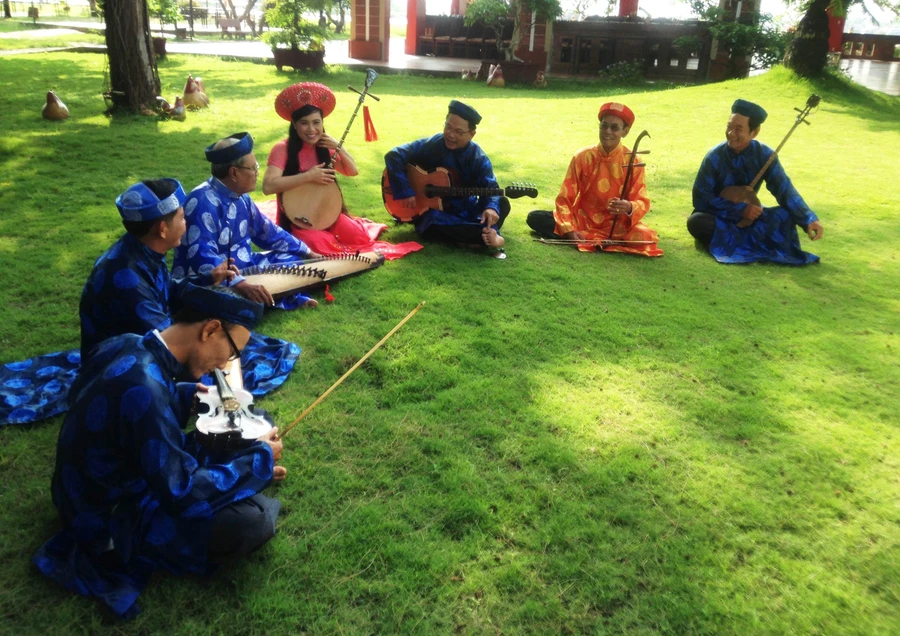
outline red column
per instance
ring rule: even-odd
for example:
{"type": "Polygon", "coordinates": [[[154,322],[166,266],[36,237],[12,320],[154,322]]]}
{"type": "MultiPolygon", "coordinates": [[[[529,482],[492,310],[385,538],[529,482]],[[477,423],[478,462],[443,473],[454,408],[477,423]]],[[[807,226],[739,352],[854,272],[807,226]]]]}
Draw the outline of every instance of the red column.
{"type": "Polygon", "coordinates": [[[460,0],[451,0],[450,9],[450,15],[455,16],[460,15],[460,0]]]}
{"type": "Polygon", "coordinates": [[[389,21],[390,15],[389,0],[351,0],[351,30],[352,36],[348,44],[349,54],[351,58],[380,61],[387,61],[389,54],[389,21]]]}
{"type": "Polygon", "coordinates": [[[629,17],[637,15],[639,0],[620,0],[619,5],[619,17],[629,17]]]}
{"type": "Polygon", "coordinates": [[[425,0],[407,0],[407,28],[404,49],[405,54],[410,55],[416,55],[417,49],[417,40],[419,36],[424,28],[425,20],[425,0]]]}
{"type": "Polygon", "coordinates": [[[842,48],[843,35],[846,17],[838,17],[833,14],[831,7],[827,7],[826,11],[829,17],[829,27],[830,31],[829,42],[829,52],[840,52],[842,48]]]}

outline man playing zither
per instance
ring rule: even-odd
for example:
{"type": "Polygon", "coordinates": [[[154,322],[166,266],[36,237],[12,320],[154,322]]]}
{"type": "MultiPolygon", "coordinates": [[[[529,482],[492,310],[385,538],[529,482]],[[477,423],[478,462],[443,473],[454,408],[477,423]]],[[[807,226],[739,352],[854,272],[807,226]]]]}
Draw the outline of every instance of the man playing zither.
{"type": "MultiPolygon", "coordinates": [[[[186,229],[183,205],[186,197],[180,183],[175,179],[144,180],[131,186],[115,200],[126,233],[97,260],[83,290],[80,302],[81,340],[81,356],[84,361],[92,348],[108,338],[126,333],[142,334],[154,329],[165,329],[171,322],[168,312],[170,299],[178,295],[186,280],[170,278],[166,258],[168,251],[178,246],[186,229]]],[[[191,281],[200,285],[218,284],[234,277],[235,273],[224,260],[206,275],[193,277],[191,281]]]]}
{"type": "Polygon", "coordinates": [[[163,567],[176,574],[212,572],[215,565],[249,553],[273,537],[280,502],[260,494],[274,480],[284,479],[285,469],[274,465],[283,451],[275,428],[242,450],[212,454],[199,447],[192,434],[183,435],[197,384],[176,385],[175,378],[186,375],[196,379],[237,357],[263,313],[263,306],[236,295],[188,285],[180,297],[180,307],[171,326],[142,335],[127,334],[104,341],[86,364],[72,389],[73,402],[60,430],[51,492],[63,529],[38,550],[32,560],[45,575],[77,593],[99,598],[120,616],[128,618],[138,613],[137,598],[154,571],[163,567]]]}
{"type": "Polygon", "coordinates": [[[529,227],[545,238],[567,239],[573,241],[581,251],[611,251],[661,257],[664,252],[657,247],[658,234],[640,222],[650,208],[645,182],[645,172],[643,167],[634,166],[627,193],[622,194],[629,162],[631,158],[630,150],[620,142],[628,134],[636,117],[626,105],[615,103],[604,103],[598,112],[600,144],[580,150],[572,159],[556,201],[555,211],[532,211],[526,219],[529,227]]]}
{"type": "Polygon", "coordinates": [[[720,195],[727,186],[745,186],[750,184],[775,151],[755,140],[768,114],[759,105],[740,99],[734,102],[726,130],[726,141],[713,148],[703,160],[693,187],[694,212],[688,218],[687,229],[720,263],[743,263],[767,261],[791,265],[802,265],[818,262],[819,257],[801,250],[797,230],[798,225],[815,241],[823,237],[823,228],[816,215],[807,205],[792,184],[777,157],[763,176],[767,189],[779,203],[777,207],[764,208],[750,203],[734,202],[720,195]]]}
{"type": "MultiPolygon", "coordinates": [[[[175,253],[172,273],[174,277],[202,275],[231,258],[239,270],[254,266],[294,263],[319,256],[304,243],[275,224],[262,214],[248,195],[256,189],[259,167],[253,152],[253,139],[249,133],[242,132],[221,140],[205,149],[206,158],[211,164],[212,176],[189,194],[184,207],[187,231],[175,253]],[[253,253],[252,244],[269,251],[253,253]]],[[[264,287],[251,284],[238,275],[230,284],[242,296],[269,306],[275,305],[272,295],[264,287]]],[[[288,309],[304,306],[316,307],[317,301],[301,294],[279,300],[278,307],[288,309]]]]}
{"type": "MultiPolygon", "coordinates": [[[[449,105],[442,133],[394,148],[385,155],[385,163],[394,199],[408,208],[416,208],[415,193],[406,175],[407,164],[413,164],[430,173],[438,168],[445,168],[450,172],[452,186],[499,189],[490,160],[480,147],[472,141],[482,118],[473,107],[453,99],[449,105]]],[[[483,244],[490,248],[502,248],[505,242],[499,231],[511,208],[507,197],[491,196],[474,197],[450,197],[442,199],[443,210],[430,209],[415,219],[415,230],[426,240],[440,240],[468,244],[483,244]]]]}

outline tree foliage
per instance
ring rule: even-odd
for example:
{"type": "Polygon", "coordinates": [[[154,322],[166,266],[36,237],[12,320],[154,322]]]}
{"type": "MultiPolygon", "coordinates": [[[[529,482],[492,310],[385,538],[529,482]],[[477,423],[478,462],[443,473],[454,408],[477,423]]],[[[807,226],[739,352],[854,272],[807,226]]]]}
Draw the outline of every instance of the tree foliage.
{"type": "MultiPolygon", "coordinates": [[[[689,0],[692,11],[702,19],[710,22],[709,31],[718,42],[718,46],[728,50],[728,76],[742,76],[748,67],[741,67],[741,61],[745,59],[751,69],[762,69],[771,67],[782,59],[792,35],[778,30],[769,14],[759,13],[745,13],[738,20],[734,20],[734,15],[726,12],[708,0],[689,0]]],[[[687,38],[680,38],[675,41],[676,46],[688,46],[687,38]]]]}
{"type": "Polygon", "coordinates": [[[312,12],[314,8],[308,0],[277,0],[274,7],[266,11],[266,20],[269,25],[280,30],[269,31],[263,36],[267,43],[274,48],[289,48],[293,50],[309,49],[320,50],[324,47],[324,43],[326,36],[325,31],[316,24],[305,19],[303,14],[312,12]]]}
{"type": "Polygon", "coordinates": [[[532,16],[537,19],[554,20],[562,16],[562,9],[559,0],[476,0],[466,9],[465,24],[470,25],[479,21],[495,34],[498,49],[507,61],[516,60],[515,54],[524,33],[533,26],[532,16]],[[508,42],[503,41],[503,31],[510,23],[514,24],[512,34],[508,42]],[[522,13],[527,13],[527,19],[523,20],[522,13]]]}

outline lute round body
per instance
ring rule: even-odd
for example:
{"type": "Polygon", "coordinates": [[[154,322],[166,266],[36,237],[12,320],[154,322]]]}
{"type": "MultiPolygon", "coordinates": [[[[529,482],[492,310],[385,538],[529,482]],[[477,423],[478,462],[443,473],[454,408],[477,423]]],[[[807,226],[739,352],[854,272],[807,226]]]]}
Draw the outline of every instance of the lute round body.
{"type": "Polygon", "coordinates": [[[343,200],[341,191],[337,183],[333,182],[326,185],[316,184],[304,184],[286,191],[281,195],[282,207],[286,216],[293,224],[302,229],[312,229],[323,230],[332,226],[337,220],[343,208],[343,200]]]}

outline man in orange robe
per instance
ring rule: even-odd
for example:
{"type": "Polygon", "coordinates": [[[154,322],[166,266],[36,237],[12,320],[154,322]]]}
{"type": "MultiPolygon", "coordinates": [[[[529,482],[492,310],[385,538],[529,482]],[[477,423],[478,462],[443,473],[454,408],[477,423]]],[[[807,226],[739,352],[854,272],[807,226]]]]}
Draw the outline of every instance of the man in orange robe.
{"type": "Polygon", "coordinates": [[[556,201],[555,211],[532,211],[527,220],[529,227],[545,238],[565,239],[584,243],[575,243],[580,251],[623,252],[651,256],[663,256],[663,251],[657,247],[658,237],[656,232],[640,222],[651,206],[647,194],[643,167],[634,167],[627,194],[621,198],[631,151],[621,143],[621,139],[627,136],[634,121],[634,114],[626,105],[610,102],[602,105],[598,115],[600,123],[600,144],[580,150],[572,159],[556,201]],[[604,244],[599,243],[608,240],[623,242],[604,244]],[[629,241],[649,241],[650,243],[629,243],[629,241]]]}

